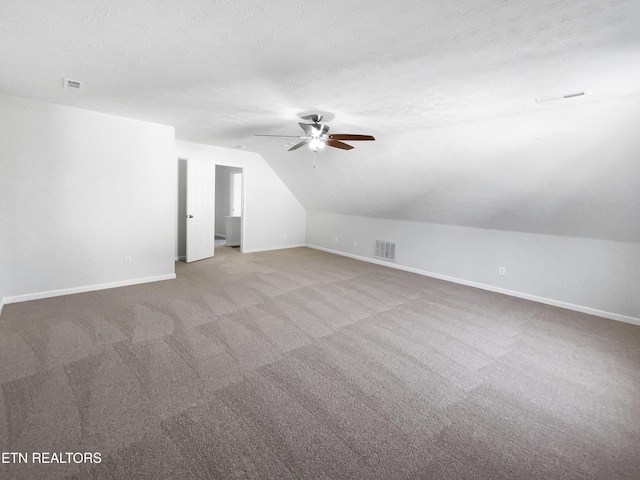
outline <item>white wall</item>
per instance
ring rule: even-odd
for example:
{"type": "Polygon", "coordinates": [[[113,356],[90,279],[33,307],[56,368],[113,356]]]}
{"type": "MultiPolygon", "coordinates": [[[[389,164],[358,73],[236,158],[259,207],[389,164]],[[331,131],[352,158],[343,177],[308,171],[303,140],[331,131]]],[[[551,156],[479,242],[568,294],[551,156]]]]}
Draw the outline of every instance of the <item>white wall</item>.
{"type": "Polygon", "coordinates": [[[308,211],[457,225],[477,228],[590,238],[626,242],[640,242],[640,134],[640,97],[631,97],[605,102],[591,102],[590,95],[584,99],[538,105],[531,99],[535,111],[476,122],[428,129],[412,123],[404,133],[371,130],[365,121],[356,132],[375,134],[376,142],[359,142],[350,152],[329,147],[319,155],[316,169],[311,168],[312,157],[306,149],[276,153],[266,159],[308,211]]]}
{"type": "MultiPolygon", "coordinates": [[[[5,298],[4,291],[5,291],[4,284],[4,273],[0,273],[0,314],[1,316],[4,306],[5,302],[5,298]]],[[[3,247],[1,244],[0,246],[0,250],[1,252],[3,247]]]]}
{"type": "Polygon", "coordinates": [[[373,243],[375,239],[396,242],[396,266],[401,268],[480,287],[633,323],[640,324],[640,244],[461,227],[441,224],[401,221],[309,212],[307,216],[307,245],[365,259],[373,259],[373,243]],[[505,277],[498,275],[499,266],[507,268],[505,277]],[[359,246],[352,246],[355,240],[359,246]]]}
{"type": "MultiPolygon", "coordinates": [[[[194,143],[177,141],[175,146],[178,159],[188,159],[211,162],[217,165],[244,168],[244,192],[243,231],[243,252],[252,252],[305,245],[305,227],[306,211],[262,157],[258,154],[194,143]]],[[[183,231],[184,215],[179,210],[175,257],[183,257],[186,253],[183,231]]],[[[182,168],[179,161],[178,169],[182,168]]]]}
{"type": "Polygon", "coordinates": [[[174,144],[174,128],[68,107],[44,103],[0,94],[0,264],[2,295],[9,302],[106,287],[175,277],[174,260],[176,178],[174,144]],[[133,258],[130,266],[124,266],[124,256],[133,258]]]}

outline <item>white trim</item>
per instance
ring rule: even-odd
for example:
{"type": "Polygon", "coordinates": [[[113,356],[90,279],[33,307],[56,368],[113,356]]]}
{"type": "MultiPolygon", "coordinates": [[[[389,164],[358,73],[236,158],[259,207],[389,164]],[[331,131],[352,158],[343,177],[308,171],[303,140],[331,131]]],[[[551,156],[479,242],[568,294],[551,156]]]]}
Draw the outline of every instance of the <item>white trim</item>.
{"type": "Polygon", "coordinates": [[[302,243],[300,244],[296,244],[280,246],[261,248],[257,248],[245,250],[242,250],[242,253],[253,253],[269,251],[285,249],[294,248],[306,247],[310,247],[309,245],[302,243]]]}
{"type": "Polygon", "coordinates": [[[308,244],[306,246],[310,248],[359,260],[380,265],[426,276],[481,289],[541,303],[618,321],[640,326],[640,318],[633,317],[574,304],[502,288],[491,285],[476,282],[404,266],[394,263],[361,256],[308,244]]]}
{"type": "Polygon", "coordinates": [[[177,278],[175,273],[169,274],[121,281],[70,288],[43,292],[6,297],[3,299],[3,303],[8,304],[48,298],[87,292],[133,285],[173,279],[177,278]]]}

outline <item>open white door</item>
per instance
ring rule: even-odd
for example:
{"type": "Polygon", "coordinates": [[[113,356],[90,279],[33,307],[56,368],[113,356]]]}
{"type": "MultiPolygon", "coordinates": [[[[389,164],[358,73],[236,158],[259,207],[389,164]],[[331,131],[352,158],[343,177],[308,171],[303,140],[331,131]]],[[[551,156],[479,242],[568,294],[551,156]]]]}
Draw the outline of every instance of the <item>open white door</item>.
{"type": "Polygon", "coordinates": [[[186,190],[187,194],[186,208],[187,212],[186,241],[186,261],[191,262],[214,256],[215,229],[215,165],[211,163],[193,160],[187,160],[186,190]]]}

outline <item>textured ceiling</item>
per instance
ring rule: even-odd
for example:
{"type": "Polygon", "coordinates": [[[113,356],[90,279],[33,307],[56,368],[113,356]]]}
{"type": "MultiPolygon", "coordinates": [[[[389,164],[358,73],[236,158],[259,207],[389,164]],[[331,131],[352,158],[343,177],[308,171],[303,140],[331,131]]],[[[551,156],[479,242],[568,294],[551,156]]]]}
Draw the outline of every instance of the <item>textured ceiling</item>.
{"type": "Polygon", "coordinates": [[[380,1],[134,0],[4,0],[0,20],[0,92],[174,125],[179,139],[230,147],[242,145],[263,155],[307,209],[332,212],[640,242],[640,230],[632,214],[638,212],[638,143],[624,127],[599,130],[598,114],[615,124],[622,118],[636,122],[640,87],[640,3],[636,0],[583,1],[531,0],[418,0],[380,1]],[[318,168],[312,169],[308,149],[286,152],[288,139],[260,138],[253,134],[299,135],[296,113],[312,110],[332,112],[331,132],[375,134],[377,142],[359,144],[350,152],[331,149],[318,155],[318,168]],[[607,139],[602,132],[625,131],[625,145],[603,159],[607,139]],[[533,99],[589,90],[589,96],[538,105],[533,99]],[[82,92],[61,89],[64,76],[86,83],[82,92]],[[583,144],[585,128],[594,133],[583,144]]]}

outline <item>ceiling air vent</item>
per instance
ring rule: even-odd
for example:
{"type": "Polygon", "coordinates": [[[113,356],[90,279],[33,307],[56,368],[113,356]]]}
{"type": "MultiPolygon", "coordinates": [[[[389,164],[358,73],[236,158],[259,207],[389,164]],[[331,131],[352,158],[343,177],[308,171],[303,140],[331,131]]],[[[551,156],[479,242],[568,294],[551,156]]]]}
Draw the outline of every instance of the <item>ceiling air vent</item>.
{"type": "Polygon", "coordinates": [[[375,240],[374,257],[377,258],[391,261],[395,261],[395,243],[389,242],[387,241],[375,240]]]}
{"type": "Polygon", "coordinates": [[[534,100],[539,104],[542,103],[552,102],[564,100],[576,97],[583,96],[587,93],[585,92],[575,92],[577,93],[573,93],[553,96],[538,98],[534,100]]]}
{"type": "Polygon", "coordinates": [[[76,90],[80,90],[83,88],[84,82],[82,82],[75,80],[70,79],[65,77],[64,82],[64,88],[67,89],[76,90]]]}

